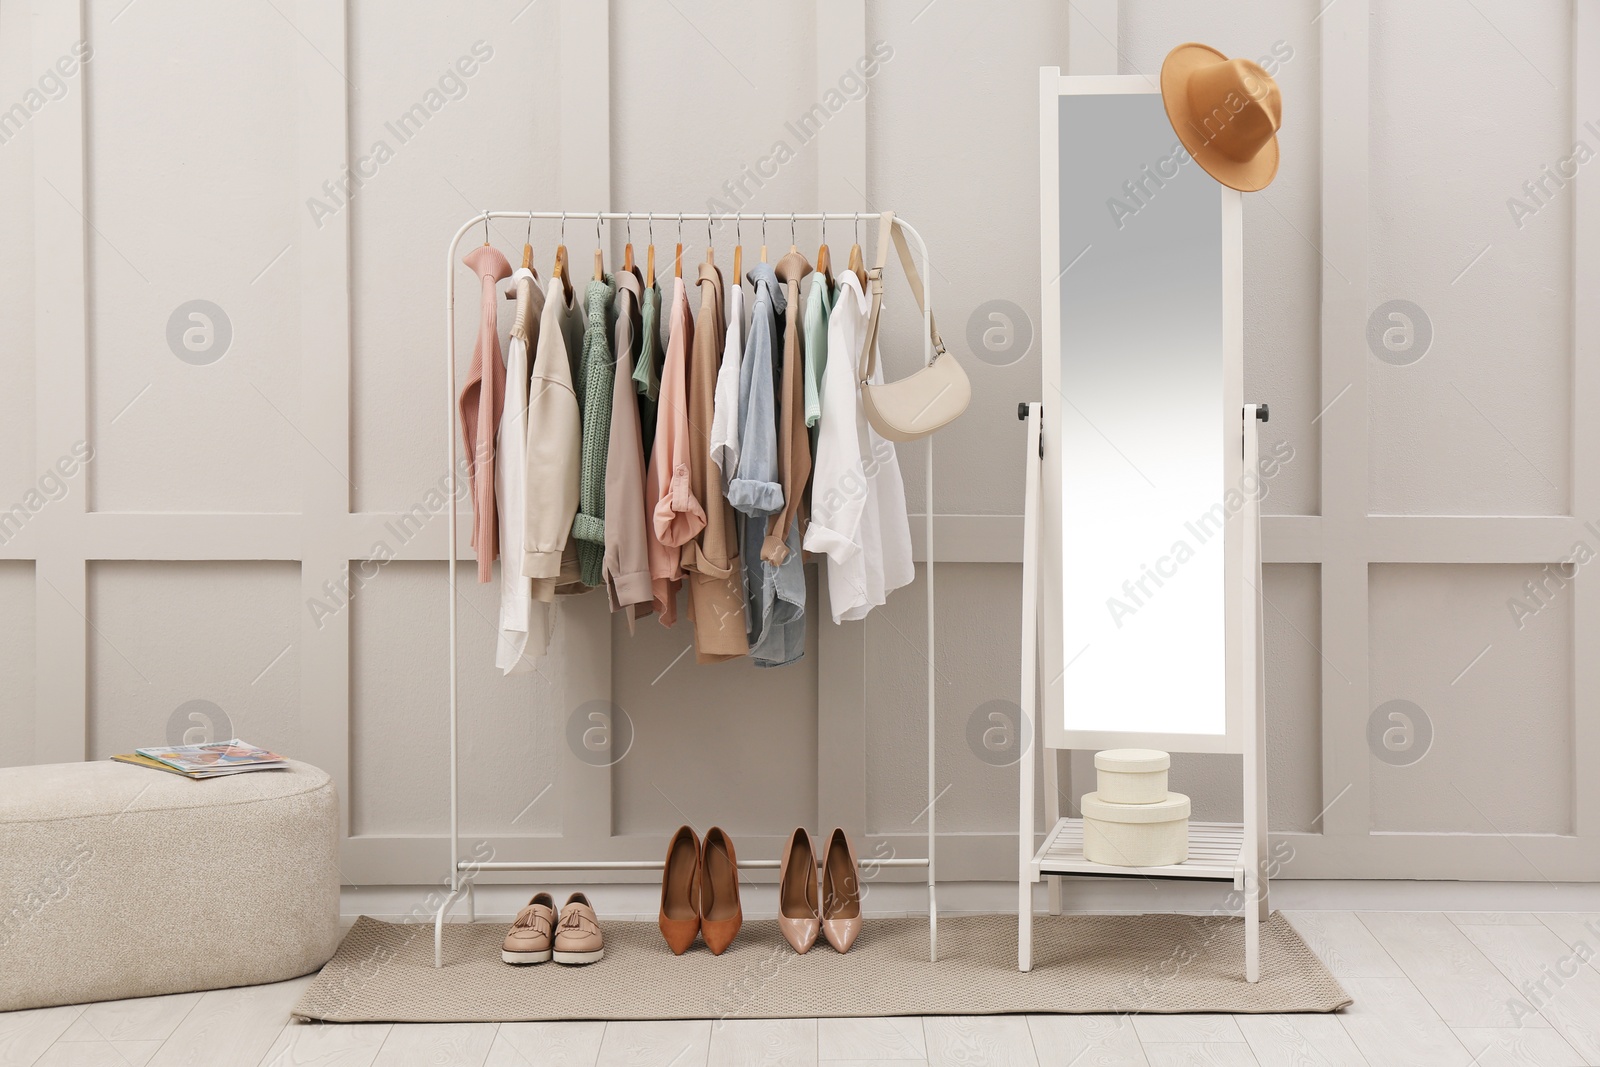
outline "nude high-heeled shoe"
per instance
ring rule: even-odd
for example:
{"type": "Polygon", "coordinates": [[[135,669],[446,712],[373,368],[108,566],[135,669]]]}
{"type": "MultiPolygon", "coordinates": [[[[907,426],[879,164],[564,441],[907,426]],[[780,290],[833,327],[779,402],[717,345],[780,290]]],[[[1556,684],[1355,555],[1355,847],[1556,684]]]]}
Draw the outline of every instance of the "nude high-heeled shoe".
{"type": "Polygon", "coordinates": [[[860,901],[859,867],[852,843],[841,828],[835,828],[829,836],[824,855],[822,882],[822,931],[828,942],[840,952],[847,952],[858,936],[862,925],[860,901]]]}
{"type": "Polygon", "coordinates": [[[821,919],[818,901],[817,863],[811,838],[806,828],[796,828],[786,845],[781,866],[778,925],[784,936],[798,953],[805,953],[815,942],[820,932],[821,919]]]}
{"type": "Polygon", "coordinates": [[[698,894],[701,880],[700,869],[701,842],[690,826],[682,826],[675,833],[669,845],[663,869],[662,893],[658,924],[669,947],[675,955],[681,955],[691,947],[701,927],[698,894]]]}
{"type": "Polygon", "coordinates": [[[701,848],[699,906],[701,936],[713,955],[720,955],[736,937],[742,925],[742,916],[736,855],[732,840],[720,827],[712,827],[706,834],[701,848]]]}

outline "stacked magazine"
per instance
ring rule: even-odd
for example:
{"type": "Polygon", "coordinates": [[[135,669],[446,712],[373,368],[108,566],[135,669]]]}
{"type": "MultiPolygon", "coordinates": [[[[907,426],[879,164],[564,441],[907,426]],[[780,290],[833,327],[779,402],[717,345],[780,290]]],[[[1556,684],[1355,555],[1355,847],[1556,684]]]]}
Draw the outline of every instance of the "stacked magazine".
{"type": "Polygon", "coordinates": [[[282,756],[236,739],[223,742],[159,748],[138,748],[134,752],[110,757],[115,761],[162,770],[194,779],[204,779],[261,770],[285,769],[288,764],[282,756]]]}

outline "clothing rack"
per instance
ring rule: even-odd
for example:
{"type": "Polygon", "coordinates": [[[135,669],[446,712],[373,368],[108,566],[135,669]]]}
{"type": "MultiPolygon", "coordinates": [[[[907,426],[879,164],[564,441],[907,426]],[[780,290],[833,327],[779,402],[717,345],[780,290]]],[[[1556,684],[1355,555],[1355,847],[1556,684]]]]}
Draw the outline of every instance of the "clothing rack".
{"type": "MultiPolygon", "coordinates": [[[[614,871],[649,871],[663,869],[660,861],[632,860],[498,861],[483,862],[463,859],[460,852],[458,741],[457,511],[458,487],[457,451],[458,435],[457,375],[454,309],[458,246],[464,236],[481,224],[486,230],[492,219],[584,221],[606,221],[679,222],[731,222],[810,222],[878,220],[880,213],[669,213],[514,211],[482,211],[461,226],[450,240],[446,258],[447,402],[447,443],[449,464],[448,589],[450,816],[450,890],[435,914],[434,966],[442,967],[442,929],[446,917],[458,901],[465,900],[468,922],[475,921],[473,877],[477,872],[614,871]]],[[[934,489],[932,436],[926,439],[924,535],[927,597],[927,759],[927,858],[895,857],[873,861],[875,866],[889,868],[927,868],[930,961],[938,959],[935,850],[935,757],[936,753],[933,510],[934,489]]],[[[909,235],[920,254],[925,289],[923,342],[925,362],[931,360],[932,269],[924,240],[898,213],[894,220],[909,235]]],[[[779,860],[740,859],[739,867],[752,870],[777,870],[779,860]]]]}

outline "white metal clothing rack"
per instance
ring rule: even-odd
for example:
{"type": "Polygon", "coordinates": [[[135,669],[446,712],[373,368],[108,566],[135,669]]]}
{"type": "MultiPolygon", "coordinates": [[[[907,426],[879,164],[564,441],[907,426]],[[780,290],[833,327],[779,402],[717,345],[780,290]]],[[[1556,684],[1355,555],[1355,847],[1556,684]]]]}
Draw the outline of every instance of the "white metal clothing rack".
{"type": "MultiPolygon", "coordinates": [[[[465,900],[468,922],[475,920],[473,877],[477,872],[542,871],[660,871],[660,861],[632,860],[501,861],[485,862],[462,859],[460,848],[458,745],[457,581],[458,537],[456,524],[458,413],[454,306],[458,245],[467,232],[494,219],[584,221],[608,221],[677,222],[701,222],[791,222],[877,220],[879,213],[744,213],[738,214],[605,212],[483,211],[457,229],[446,252],[446,397],[448,413],[447,442],[450,486],[448,591],[450,814],[451,889],[435,913],[434,967],[442,967],[442,929],[446,917],[458,901],[465,900]]],[[[896,857],[873,861],[877,867],[927,868],[930,959],[937,959],[937,919],[935,849],[935,662],[933,526],[933,452],[931,435],[927,440],[924,530],[927,600],[927,760],[927,858],[896,857]]],[[[932,269],[924,240],[902,216],[896,215],[896,223],[906,231],[920,252],[925,290],[923,342],[925,361],[931,360],[932,269]]],[[[741,859],[743,869],[776,870],[780,861],[741,859]]]]}

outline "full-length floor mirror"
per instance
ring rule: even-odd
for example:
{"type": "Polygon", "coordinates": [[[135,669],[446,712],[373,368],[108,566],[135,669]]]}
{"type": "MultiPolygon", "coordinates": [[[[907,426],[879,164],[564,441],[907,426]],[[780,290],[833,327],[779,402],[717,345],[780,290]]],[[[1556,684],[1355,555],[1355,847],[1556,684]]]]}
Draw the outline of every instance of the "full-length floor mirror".
{"type": "Polygon", "coordinates": [[[1238,192],[1219,185],[1181,146],[1155,86],[1143,77],[1068,77],[1049,67],[1041,71],[1042,403],[1023,405],[1028,424],[1021,701],[1024,720],[1042,722],[1045,834],[1037,841],[1032,755],[1019,762],[1019,968],[1031,969],[1032,887],[1049,878],[1051,909],[1059,910],[1064,876],[1124,874],[1230,883],[1244,893],[1245,977],[1253,983],[1260,975],[1260,927],[1269,909],[1261,861],[1266,845],[1260,599],[1258,406],[1242,401],[1242,209],[1238,192]],[[1058,780],[1057,750],[1116,748],[1242,753],[1243,822],[1188,821],[1185,859],[1155,866],[1122,866],[1086,858],[1084,820],[1062,813],[1089,787],[1058,780]]]}
{"type": "Polygon", "coordinates": [[[1238,630],[1241,538],[1242,271],[1240,195],[1214,182],[1182,149],[1150,81],[1133,77],[1062,78],[1053,127],[1056,144],[1042,150],[1043,205],[1044,279],[1044,436],[1043,615],[1060,629],[1045,635],[1044,738],[1050,747],[1092,749],[1133,743],[1176,751],[1238,751],[1241,745],[1238,649],[1229,646],[1238,630]]]}

